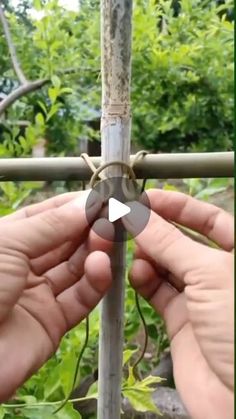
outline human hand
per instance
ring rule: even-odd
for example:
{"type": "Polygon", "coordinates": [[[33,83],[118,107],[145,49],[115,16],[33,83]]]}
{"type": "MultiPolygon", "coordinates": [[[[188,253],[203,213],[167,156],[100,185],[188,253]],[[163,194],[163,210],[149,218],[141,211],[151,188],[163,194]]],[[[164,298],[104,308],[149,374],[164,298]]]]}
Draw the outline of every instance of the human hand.
{"type": "MultiPolygon", "coordinates": [[[[171,348],[176,386],[188,411],[193,419],[233,419],[234,353],[234,288],[233,265],[234,228],[233,217],[217,207],[197,200],[180,193],[151,190],[148,194],[152,210],[148,225],[135,239],[137,249],[130,277],[133,286],[163,317],[166,323],[171,348]],[[214,249],[195,242],[187,237],[166,220],[172,221],[199,232],[217,243],[223,250],[214,249]]],[[[139,221],[135,215],[148,210],[139,203],[131,203],[131,213],[123,219],[127,230],[132,234],[139,221]]]]}
{"type": "MultiPolygon", "coordinates": [[[[1,361],[0,372],[0,402],[8,399],[22,383],[41,367],[46,360],[56,351],[63,335],[87,316],[103,296],[111,283],[111,274],[109,258],[104,252],[110,251],[111,241],[107,241],[98,236],[89,228],[85,212],[85,203],[88,193],[86,192],[66,194],[29,207],[21,210],[12,215],[0,219],[0,357],[1,361]]],[[[89,210],[95,219],[102,205],[98,197],[89,210]]],[[[113,234],[112,227],[109,223],[106,227],[112,238],[113,234]]],[[[99,223],[107,221],[100,219],[99,223]]]]}

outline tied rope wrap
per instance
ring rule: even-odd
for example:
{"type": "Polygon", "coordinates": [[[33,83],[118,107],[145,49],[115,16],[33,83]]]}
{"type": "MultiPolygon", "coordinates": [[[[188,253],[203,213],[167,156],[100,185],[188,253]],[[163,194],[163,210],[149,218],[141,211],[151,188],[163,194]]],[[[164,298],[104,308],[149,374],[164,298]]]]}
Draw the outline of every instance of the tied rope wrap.
{"type": "MultiPolygon", "coordinates": [[[[97,168],[95,166],[87,153],[82,153],[81,156],[85,162],[91,170],[92,174],[89,184],[92,189],[98,180],[107,180],[106,176],[102,173],[105,169],[111,166],[119,165],[123,167],[126,171],[130,179],[134,182],[136,181],[136,177],[134,171],[134,167],[136,163],[140,158],[144,158],[148,153],[147,151],[141,150],[135,156],[131,166],[126,163],[118,160],[105,163],[97,168]]],[[[80,352],[78,358],[75,369],[71,390],[66,398],[62,402],[62,403],[53,413],[58,413],[66,404],[70,399],[70,397],[75,388],[76,384],[81,361],[85,351],[88,345],[89,339],[89,316],[86,319],[86,334],[84,343],[80,352]]],[[[144,329],[145,338],[143,348],[140,355],[133,365],[133,369],[137,377],[140,378],[137,370],[138,366],[143,359],[146,352],[147,347],[148,343],[148,333],[147,326],[141,307],[138,293],[135,291],[135,302],[140,319],[144,329]]],[[[141,194],[144,192],[147,179],[144,179],[142,185],[141,190],[141,194]]],[[[87,185],[83,181],[83,190],[85,190],[87,185]]]]}

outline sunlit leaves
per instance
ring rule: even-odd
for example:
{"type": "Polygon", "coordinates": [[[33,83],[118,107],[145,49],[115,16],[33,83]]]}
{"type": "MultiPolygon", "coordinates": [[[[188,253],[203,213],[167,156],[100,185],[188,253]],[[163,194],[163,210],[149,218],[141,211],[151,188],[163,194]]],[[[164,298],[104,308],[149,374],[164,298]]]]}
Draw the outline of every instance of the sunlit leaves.
{"type": "MultiPolygon", "coordinates": [[[[207,150],[212,151],[228,149],[232,146],[233,120],[233,105],[232,101],[233,81],[233,23],[227,20],[225,15],[219,13],[216,2],[204,2],[196,0],[183,0],[180,4],[178,16],[174,16],[172,2],[158,1],[137,2],[134,13],[133,72],[133,87],[132,91],[133,107],[133,137],[148,148],[160,151],[170,151],[181,150],[202,151],[207,150]],[[142,31],[145,26],[148,30],[142,31]]],[[[228,2],[224,10],[228,12],[233,2],[228,2]]]]}
{"type": "Polygon", "coordinates": [[[132,368],[130,366],[129,371],[129,375],[126,381],[123,386],[122,391],[123,396],[127,398],[132,406],[136,411],[143,412],[153,412],[158,414],[162,414],[161,413],[158,408],[154,403],[152,399],[152,395],[155,389],[155,386],[163,381],[160,377],[149,376],[144,379],[140,381],[135,379],[132,368]]]}

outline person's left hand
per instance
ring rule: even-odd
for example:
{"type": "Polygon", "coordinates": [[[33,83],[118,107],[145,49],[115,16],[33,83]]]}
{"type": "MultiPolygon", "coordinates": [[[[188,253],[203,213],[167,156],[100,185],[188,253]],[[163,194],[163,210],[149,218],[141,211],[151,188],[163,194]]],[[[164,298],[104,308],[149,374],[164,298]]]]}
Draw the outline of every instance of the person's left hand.
{"type": "MultiPolygon", "coordinates": [[[[108,289],[111,283],[111,273],[109,257],[105,252],[110,251],[111,241],[106,241],[98,236],[90,229],[85,212],[85,202],[87,198],[87,192],[63,195],[21,210],[0,220],[0,384],[0,401],[5,401],[13,395],[16,389],[41,367],[56,350],[63,335],[87,316],[100,300],[108,289]]],[[[89,210],[95,219],[101,208],[102,204],[97,198],[89,210]]],[[[105,228],[112,229],[110,222],[105,228]]],[[[110,230],[111,240],[114,232],[110,230]]]]}

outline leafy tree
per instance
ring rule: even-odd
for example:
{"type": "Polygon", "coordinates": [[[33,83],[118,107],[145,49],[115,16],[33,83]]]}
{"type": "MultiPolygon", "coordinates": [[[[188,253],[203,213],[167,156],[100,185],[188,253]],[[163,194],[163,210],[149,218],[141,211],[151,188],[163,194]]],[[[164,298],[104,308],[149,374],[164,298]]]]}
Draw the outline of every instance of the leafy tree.
{"type": "MultiPolygon", "coordinates": [[[[9,137],[12,126],[23,120],[34,126],[36,120],[41,126],[41,133],[37,128],[34,136],[32,128],[31,145],[37,140],[38,134],[44,134],[49,140],[49,150],[53,153],[72,151],[76,147],[78,140],[78,136],[92,136],[92,132],[84,122],[88,119],[93,108],[89,109],[85,98],[89,96],[89,88],[93,95],[93,81],[97,79],[99,71],[99,66],[95,70],[90,64],[96,65],[96,60],[92,61],[92,55],[90,58],[86,45],[85,36],[86,28],[84,15],[75,13],[58,6],[57,0],[46,2],[45,7],[39,2],[35,2],[36,9],[43,14],[41,19],[36,19],[29,15],[31,27],[22,23],[13,12],[7,14],[10,29],[11,39],[10,46],[2,36],[0,43],[4,50],[2,68],[1,97],[12,94],[18,88],[19,94],[16,99],[1,112],[4,102],[0,103],[0,114],[2,114],[2,132],[7,131],[9,137]],[[13,44],[17,54],[17,61],[21,69],[21,74],[30,87],[28,95],[24,93],[24,79],[23,85],[13,70],[13,63],[6,51],[6,43],[9,51],[13,44]],[[59,140],[55,135],[60,130],[59,140]],[[57,86],[54,84],[57,79],[57,86]],[[53,87],[49,87],[52,82],[53,87]]],[[[1,138],[5,140],[5,134],[1,138]]]]}
{"type": "MultiPolygon", "coordinates": [[[[233,116],[233,23],[227,19],[232,10],[232,1],[228,0],[224,2],[191,0],[168,1],[140,0],[135,3],[134,15],[133,70],[132,98],[133,118],[133,139],[146,148],[156,151],[197,150],[204,151],[228,150],[232,148],[233,116]]],[[[34,1],[36,9],[43,14],[41,19],[35,19],[25,11],[26,3],[19,15],[27,17],[28,24],[9,8],[8,18],[19,61],[27,78],[31,80],[46,79],[45,86],[30,95],[21,97],[7,110],[4,125],[9,131],[14,123],[20,120],[28,120],[30,124],[35,124],[35,115],[41,113],[46,121],[47,117],[39,102],[47,109],[51,103],[49,92],[50,81],[55,74],[60,80],[61,86],[72,89],[57,96],[53,115],[44,127],[44,134],[49,141],[49,153],[73,153],[78,143],[78,139],[84,137],[99,138],[99,133],[90,128],[88,122],[99,117],[101,90],[99,73],[100,65],[99,6],[97,1],[91,2],[83,0],[79,14],[61,8],[56,0],[48,0],[43,5],[41,1],[34,1]]],[[[5,40],[2,36],[0,41],[2,78],[0,82],[2,93],[9,93],[18,85],[8,54],[5,40]]]]}
{"type": "Polygon", "coordinates": [[[176,18],[170,1],[152,2],[144,2],[135,8],[134,25],[133,82],[134,136],[144,147],[159,151],[194,150],[205,151],[228,150],[232,148],[233,128],[233,24],[226,20],[225,12],[231,7],[230,1],[225,5],[217,6],[215,2],[208,2],[204,8],[202,1],[181,0],[180,9],[176,18]],[[165,27],[159,28],[157,24],[164,17],[165,27]],[[148,27],[148,31],[144,32],[143,27],[148,27]],[[219,16],[220,11],[224,12],[223,16],[219,16]]]}

